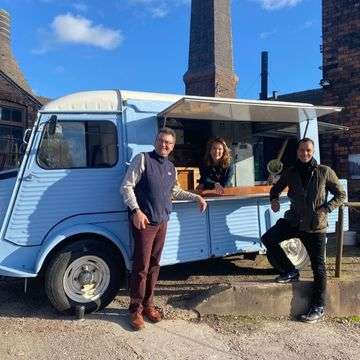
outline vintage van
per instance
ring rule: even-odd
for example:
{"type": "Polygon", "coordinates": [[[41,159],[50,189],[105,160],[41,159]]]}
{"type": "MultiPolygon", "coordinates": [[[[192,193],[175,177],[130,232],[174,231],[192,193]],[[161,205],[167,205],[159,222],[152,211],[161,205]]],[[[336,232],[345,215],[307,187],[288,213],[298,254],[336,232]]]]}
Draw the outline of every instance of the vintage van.
{"type": "MultiPolygon", "coordinates": [[[[115,296],[131,266],[133,246],[129,228],[128,212],[121,199],[119,188],[129,162],[137,153],[151,150],[159,126],[168,126],[175,129],[178,141],[172,159],[179,169],[198,168],[208,138],[215,135],[224,137],[231,145],[236,168],[234,182],[237,189],[251,189],[229,196],[208,198],[208,208],[205,214],[200,214],[195,204],[189,201],[175,201],[162,258],[162,265],[193,261],[234,254],[251,254],[264,252],[260,237],[290,206],[285,193],[281,200],[281,212],[275,215],[269,208],[268,194],[262,190],[267,179],[266,163],[276,157],[285,140],[287,145],[282,157],[285,167],[295,161],[296,141],[306,135],[315,141],[316,156],[319,161],[319,133],[331,131],[345,131],[344,127],[318,122],[317,117],[342,110],[336,107],[315,106],[308,104],[215,98],[111,90],[75,93],[53,101],[42,108],[33,129],[25,133],[24,141],[27,145],[21,161],[13,164],[12,168],[0,172],[0,275],[27,279],[43,275],[46,292],[52,305],[60,311],[67,311],[84,304],[87,312],[106,306],[115,296]]],[[[292,239],[283,245],[290,259],[300,268],[308,256],[298,240],[292,239]]],[[[329,231],[333,231],[337,213],[333,212],[330,217],[329,231]]],[[[194,187],[189,180],[186,186],[190,189],[194,187]]]]}

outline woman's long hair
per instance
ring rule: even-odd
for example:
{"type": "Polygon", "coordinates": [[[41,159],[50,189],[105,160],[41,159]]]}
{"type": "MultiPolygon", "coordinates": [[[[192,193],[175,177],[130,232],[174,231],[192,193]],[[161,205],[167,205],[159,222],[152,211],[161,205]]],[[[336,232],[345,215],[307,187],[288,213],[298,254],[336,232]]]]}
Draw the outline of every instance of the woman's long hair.
{"type": "Polygon", "coordinates": [[[219,161],[219,165],[223,168],[227,168],[230,166],[231,160],[231,151],[223,138],[218,137],[208,141],[205,154],[204,159],[205,164],[208,166],[214,165],[214,162],[210,153],[212,146],[217,143],[221,144],[223,147],[223,155],[221,159],[219,161]]]}

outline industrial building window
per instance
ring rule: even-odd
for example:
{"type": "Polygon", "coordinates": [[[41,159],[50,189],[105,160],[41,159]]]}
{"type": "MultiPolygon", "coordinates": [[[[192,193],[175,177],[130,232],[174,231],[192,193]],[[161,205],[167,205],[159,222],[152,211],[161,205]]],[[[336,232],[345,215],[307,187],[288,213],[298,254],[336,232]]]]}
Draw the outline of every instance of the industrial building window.
{"type": "Polygon", "coordinates": [[[0,170],[2,170],[18,168],[20,164],[23,151],[22,141],[23,133],[23,129],[20,127],[10,126],[4,125],[0,125],[0,170]]]}
{"type": "Polygon", "coordinates": [[[22,123],[22,112],[21,110],[5,106],[0,106],[0,120],[3,121],[11,122],[22,123]]]}
{"type": "Polygon", "coordinates": [[[111,167],[115,165],[117,161],[117,139],[116,126],[112,123],[108,121],[59,121],[56,126],[55,134],[49,134],[49,124],[46,124],[38,153],[38,162],[41,167],[47,169],[63,169],[86,168],[102,168],[111,167]]]}

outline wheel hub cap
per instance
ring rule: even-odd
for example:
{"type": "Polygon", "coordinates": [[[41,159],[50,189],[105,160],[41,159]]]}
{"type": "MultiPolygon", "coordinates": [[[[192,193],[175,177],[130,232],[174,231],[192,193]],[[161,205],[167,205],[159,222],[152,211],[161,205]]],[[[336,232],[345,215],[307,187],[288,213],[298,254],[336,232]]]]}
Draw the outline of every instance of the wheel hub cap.
{"type": "Polygon", "coordinates": [[[70,263],[64,274],[63,283],[64,290],[67,296],[72,300],[81,303],[87,303],[96,300],[102,296],[109,286],[110,280],[110,270],[106,262],[102,258],[93,255],[89,256],[84,256],[77,259],[70,263]]]}
{"type": "Polygon", "coordinates": [[[94,280],[93,278],[93,274],[89,271],[82,271],[79,275],[79,276],[78,280],[81,285],[82,286],[86,285],[90,285],[94,280]]]}
{"type": "Polygon", "coordinates": [[[294,266],[297,266],[304,262],[308,255],[304,246],[301,242],[301,240],[296,238],[295,238],[287,240],[281,243],[281,246],[291,262],[292,262],[294,266]]]}

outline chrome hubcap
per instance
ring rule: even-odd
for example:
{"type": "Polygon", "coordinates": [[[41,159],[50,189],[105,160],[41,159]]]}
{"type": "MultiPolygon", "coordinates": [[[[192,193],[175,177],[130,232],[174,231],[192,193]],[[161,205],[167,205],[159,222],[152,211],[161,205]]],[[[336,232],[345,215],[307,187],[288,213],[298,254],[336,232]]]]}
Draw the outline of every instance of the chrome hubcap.
{"type": "Polygon", "coordinates": [[[110,269],[104,260],[96,256],[84,256],[77,259],[70,264],[66,270],[63,279],[64,290],[67,296],[72,300],[81,303],[87,303],[99,299],[104,293],[108,287],[110,282],[110,269]]]}
{"type": "Polygon", "coordinates": [[[296,267],[303,263],[307,259],[308,255],[306,250],[300,239],[296,238],[293,238],[288,240],[281,243],[281,246],[289,259],[293,264],[296,267]]]}

